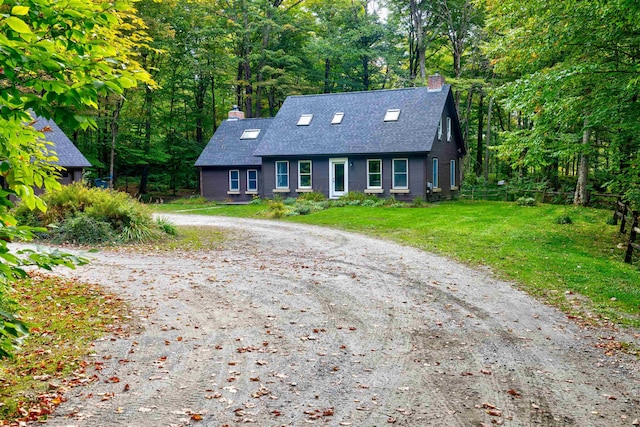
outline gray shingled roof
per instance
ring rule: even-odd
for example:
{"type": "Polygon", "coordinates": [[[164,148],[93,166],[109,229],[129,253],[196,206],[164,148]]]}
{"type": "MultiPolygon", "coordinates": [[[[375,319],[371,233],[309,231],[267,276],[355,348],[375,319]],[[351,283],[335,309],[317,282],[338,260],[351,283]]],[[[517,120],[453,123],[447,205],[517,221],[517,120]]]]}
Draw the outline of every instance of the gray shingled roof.
{"type": "Polygon", "coordinates": [[[195,163],[195,167],[210,166],[261,166],[261,158],[253,155],[254,151],[267,132],[267,130],[273,122],[273,118],[251,118],[240,120],[226,120],[220,125],[195,163]],[[241,139],[243,132],[249,129],[261,129],[257,139],[241,139]]]}
{"type": "Polygon", "coordinates": [[[55,144],[52,146],[47,146],[48,149],[55,152],[58,159],[58,161],[54,163],[60,166],[68,168],[81,168],[93,166],[89,162],[73,143],[53,120],[46,119],[38,115],[34,120],[35,121],[32,125],[35,129],[42,132],[45,136],[45,140],[55,144]]]}
{"type": "Polygon", "coordinates": [[[260,156],[291,155],[330,155],[351,154],[431,152],[439,121],[451,90],[449,85],[444,85],[441,91],[430,91],[425,87],[403,89],[300,96],[291,96],[286,99],[254,154],[260,156]],[[401,109],[399,119],[395,122],[384,122],[384,117],[388,109],[401,109]],[[314,114],[310,126],[298,126],[297,122],[301,114],[314,114]],[[345,112],[342,124],[331,125],[331,121],[336,112],[345,112]]]}

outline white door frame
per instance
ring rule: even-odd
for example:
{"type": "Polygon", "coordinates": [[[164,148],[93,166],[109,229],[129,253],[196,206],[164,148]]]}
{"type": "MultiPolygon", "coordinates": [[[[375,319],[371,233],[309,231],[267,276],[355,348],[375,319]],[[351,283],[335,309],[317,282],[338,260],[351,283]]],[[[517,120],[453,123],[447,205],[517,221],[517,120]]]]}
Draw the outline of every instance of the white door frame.
{"type": "Polygon", "coordinates": [[[348,158],[329,158],[329,198],[334,199],[346,194],[348,191],[348,158]],[[344,182],[343,191],[336,191],[335,186],[335,166],[341,164],[342,164],[344,168],[344,182]]]}

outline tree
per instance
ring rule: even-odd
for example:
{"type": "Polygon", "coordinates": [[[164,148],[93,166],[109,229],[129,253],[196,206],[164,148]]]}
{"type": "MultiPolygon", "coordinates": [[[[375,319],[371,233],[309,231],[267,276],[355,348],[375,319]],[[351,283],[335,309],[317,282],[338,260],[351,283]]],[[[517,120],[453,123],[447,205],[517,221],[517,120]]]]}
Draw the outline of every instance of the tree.
{"type": "Polygon", "coordinates": [[[139,24],[128,1],[119,1],[115,4],[86,2],[52,2],[45,0],[29,0],[25,1],[5,0],[0,6],[0,97],[0,170],[4,183],[4,189],[0,191],[0,357],[9,356],[26,332],[26,325],[12,313],[15,306],[10,295],[12,281],[26,276],[23,266],[34,265],[48,269],[61,264],[71,267],[84,260],[55,251],[47,254],[24,250],[20,256],[10,252],[7,243],[12,240],[31,239],[34,229],[19,226],[9,211],[11,204],[7,199],[7,195],[15,195],[30,207],[43,210],[47,207],[34,193],[34,187],[57,188],[57,169],[50,163],[56,156],[42,141],[44,135],[32,127],[30,112],[75,126],[95,125],[94,121],[77,114],[77,109],[96,106],[99,95],[110,93],[122,94],[124,90],[136,86],[139,82],[150,83],[149,76],[135,60],[136,38],[121,38],[123,30],[129,30],[139,24]]]}
{"type": "Polygon", "coordinates": [[[502,88],[503,103],[510,111],[520,111],[531,121],[529,127],[507,135],[507,143],[501,147],[501,155],[510,161],[544,169],[565,162],[579,162],[574,203],[586,205],[589,177],[599,164],[594,144],[596,137],[606,151],[607,160],[618,158],[618,162],[607,162],[598,169],[609,169],[607,188],[625,193],[630,198],[640,179],[632,166],[639,153],[640,111],[638,96],[640,81],[640,53],[637,48],[640,42],[640,5],[628,0],[596,1],[584,2],[576,0],[509,0],[488,2],[489,20],[489,33],[498,35],[492,39],[488,48],[497,72],[514,80],[502,88]]]}

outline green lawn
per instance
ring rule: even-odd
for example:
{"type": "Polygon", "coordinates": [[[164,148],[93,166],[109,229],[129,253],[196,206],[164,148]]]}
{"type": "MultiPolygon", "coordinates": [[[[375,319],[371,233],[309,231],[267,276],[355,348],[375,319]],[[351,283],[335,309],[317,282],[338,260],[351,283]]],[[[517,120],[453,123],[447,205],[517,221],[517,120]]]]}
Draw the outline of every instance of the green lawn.
{"type": "MultiPolygon", "coordinates": [[[[613,212],[605,210],[547,205],[532,207],[521,207],[514,203],[457,201],[430,205],[420,208],[390,208],[357,206],[334,208],[303,216],[285,217],[286,221],[328,226],[372,235],[448,256],[472,265],[488,266],[499,277],[512,280],[525,291],[572,314],[588,318],[594,313],[601,320],[609,319],[617,323],[640,327],[640,260],[633,266],[623,263],[623,250],[616,246],[625,239],[617,233],[617,227],[605,224],[613,212]],[[561,225],[556,223],[557,217],[568,215],[574,223],[561,225]],[[589,298],[575,298],[581,295],[589,298]]],[[[160,211],[190,210],[191,213],[245,217],[262,217],[268,206],[215,206],[208,208],[175,204],[158,207],[160,211]]]]}

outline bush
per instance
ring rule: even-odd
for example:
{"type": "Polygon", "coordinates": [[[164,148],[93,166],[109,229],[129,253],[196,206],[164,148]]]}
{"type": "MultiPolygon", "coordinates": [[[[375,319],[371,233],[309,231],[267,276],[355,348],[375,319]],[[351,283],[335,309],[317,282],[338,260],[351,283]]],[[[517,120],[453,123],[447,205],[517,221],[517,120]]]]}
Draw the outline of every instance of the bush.
{"type": "Polygon", "coordinates": [[[325,195],[319,192],[315,191],[313,192],[303,193],[299,196],[297,200],[302,201],[321,202],[325,200],[325,195]]]}
{"type": "Polygon", "coordinates": [[[159,237],[162,233],[175,234],[175,228],[171,229],[167,221],[159,224],[153,221],[149,209],[126,193],[87,187],[79,182],[63,187],[59,190],[43,194],[42,198],[48,207],[46,212],[32,212],[22,203],[15,208],[15,215],[21,223],[36,226],[47,227],[56,225],[49,237],[56,242],[72,242],[86,244],[113,242],[143,241],[159,237]],[[106,225],[110,230],[106,230],[106,225]]]}
{"type": "Polygon", "coordinates": [[[520,206],[536,206],[537,204],[535,198],[529,197],[521,197],[516,200],[516,203],[520,206]]]}
{"type": "Polygon", "coordinates": [[[270,216],[277,219],[281,218],[285,216],[287,212],[287,207],[286,209],[285,204],[282,200],[278,200],[274,199],[268,202],[269,208],[269,212],[270,216]]]}
{"type": "Polygon", "coordinates": [[[53,226],[50,236],[50,240],[54,243],[59,244],[65,243],[86,244],[99,244],[112,243],[117,240],[116,234],[110,224],[106,222],[97,220],[83,213],[70,217],[65,220],[58,226],[53,226]]]}
{"type": "Polygon", "coordinates": [[[570,217],[566,215],[564,215],[557,218],[556,219],[556,223],[559,224],[572,224],[572,221],[570,217]]]}

